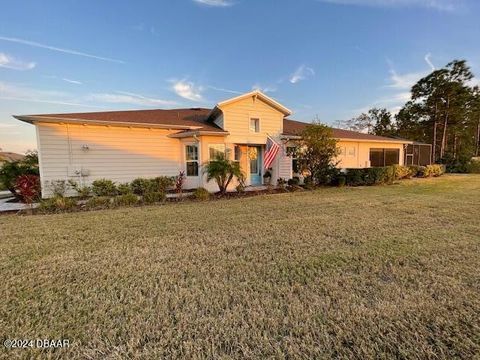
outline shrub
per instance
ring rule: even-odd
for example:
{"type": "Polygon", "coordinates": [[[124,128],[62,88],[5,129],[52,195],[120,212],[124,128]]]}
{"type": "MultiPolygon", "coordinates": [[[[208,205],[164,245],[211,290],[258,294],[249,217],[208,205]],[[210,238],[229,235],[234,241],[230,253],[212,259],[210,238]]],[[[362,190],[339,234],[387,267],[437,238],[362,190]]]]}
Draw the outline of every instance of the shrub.
{"type": "Polygon", "coordinates": [[[42,200],[41,201],[37,210],[44,213],[57,213],[69,211],[75,208],[77,204],[76,200],[71,198],[64,197],[56,196],[51,198],[42,200]]]}
{"type": "Polygon", "coordinates": [[[151,204],[163,201],[166,199],[166,195],[164,192],[160,192],[159,191],[155,192],[148,192],[144,194],[143,198],[143,202],[146,204],[151,204]]]}
{"type": "Polygon", "coordinates": [[[245,191],[245,186],[244,182],[239,182],[239,183],[235,188],[238,193],[244,193],[245,191]]]}
{"type": "Polygon", "coordinates": [[[410,178],[412,177],[412,172],[411,168],[407,166],[397,165],[393,165],[393,166],[395,173],[395,179],[398,180],[410,178]]]}
{"type": "Polygon", "coordinates": [[[366,184],[365,182],[364,173],[364,169],[347,169],[346,178],[346,184],[350,186],[361,186],[366,184]]]}
{"type": "Polygon", "coordinates": [[[176,178],[172,177],[162,176],[158,177],[157,177],[152,181],[155,183],[156,187],[155,191],[165,192],[170,188],[174,186],[176,182],[176,178]]]}
{"type": "Polygon", "coordinates": [[[114,196],[117,194],[117,190],[114,182],[110,180],[106,179],[100,179],[92,182],[92,192],[97,196],[114,196]]]}
{"type": "Polygon", "coordinates": [[[480,158],[472,158],[470,162],[467,167],[468,172],[471,173],[475,173],[480,174],[480,158]]]}
{"type": "Polygon", "coordinates": [[[443,175],[445,171],[445,166],[443,165],[436,164],[432,165],[428,165],[419,171],[419,172],[418,176],[426,178],[427,177],[437,177],[443,175]]]}
{"type": "Polygon", "coordinates": [[[311,176],[308,176],[304,178],[304,188],[311,190],[315,188],[315,185],[311,176]]]}
{"type": "Polygon", "coordinates": [[[146,193],[149,192],[154,192],[155,190],[156,184],[154,184],[151,180],[143,178],[135,178],[130,184],[130,186],[134,194],[142,196],[146,193]]]}
{"type": "Polygon", "coordinates": [[[222,194],[225,194],[231,181],[235,178],[239,179],[243,179],[244,175],[241,169],[239,162],[228,159],[224,154],[219,154],[215,159],[210,161],[204,165],[204,172],[207,176],[207,181],[214,180],[217,184],[219,188],[219,192],[222,194]]]}
{"type": "Polygon", "coordinates": [[[346,180],[346,184],[350,186],[375,185],[386,184],[390,184],[394,181],[395,177],[395,169],[392,165],[387,167],[378,167],[358,169],[347,169],[346,180]]]}
{"type": "Polygon", "coordinates": [[[118,194],[123,195],[133,194],[133,192],[132,188],[129,183],[122,183],[118,185],[117,186],[117,190],[118,194]]]}
{"type": "Polygon", "coordinates": [[[134,205],[138,203],[138,197],[134,194],[131,191],[130,193],[126,193],[115,197],[113,201],[115,206],[129,206],[134,205]]]}
{"type": "Polygon", "coordinates": [[[96,196],[91,198],[87,201],[86,206],[89,209],[104,209],[111,208],[113,204],[112,203],[111,198],[106,196],[96,196]]]}
{"type": "Polygon", "coordinates": [[[84,185],[79,185],[76,181],[72,180],[69,180],[68,182],[69,186],[77,192],[77,196],[81,199],[85,199],[89,197],[91,193],[92,192],[91,187],[84,185]]]}
{"type": "Polygon", "coordinates": [[[277,187],[282,190],[285,190],[287,183],[287,181],[286,180],[282,178],[278,178],[277,181],[277,187]]]}
{"type": "Polygon", "coordinates": [[[53,180],[48,182],[47,181],[47,185],[50,190],[53,194],[54,197],[64,197],[70,186],[70,182],[68,182],[64,180],[53,180]]]}
{"type": "Polygon", "coordinates": [[[0,182],[4,188],[8,190],[13,194],[17,200],[23,201],[22,195],[15,190],[15,183],[17,178],[22,175],[39,175],[38,162],[38,157],[36,152],[28,152],[25,158],[19,161],[5,162],[0,168],[0,182]]]}
{"type": "Polygon", "coordinates": [[[184,185],[186,178],[185,173],[184,171],[180,171],[179,175],[175,178],[175,191],[178,193],[182,193],[184,185]]]}
{"type": "Polygon", "coordinates": [[[340,187],[344,187],[346,183],[346,176],[342,175],[341,175],[337,177],[337,185],[340,187]]]}
{"type": "Polygon", "coordinates": [[[21,197],[23,202],[30,204],[34,201],[39,198],[41,190],[40,181],[39,176],[35,175],[29,175],[21,175],[16,178],[15,185],[15,190],[19,193],[21,197]]]}
{"type": "Polygon", "coordinates": [[[294,177],[292,178],[287,181],[288,185],[292,186],[294,185],[298,186],[300,182],[300,179],[298,177],[294,177]]]}
{"type": "Polygon", "coordinates": [[[417,165],[410,165],[409,164],[408,169],[411,175],[409,176],[413,177],[417,177],[420,171],[420,169],[421,167],[417,165]]]}
{"type": "Polygon", "coordinates": [[[195,190],[193,194],[193,195],[195,199],[203,201],[208,200],[209,200],[210,196],[210,193],[205,188],[201,187],[200,187],[196,189],[195,190]]]}

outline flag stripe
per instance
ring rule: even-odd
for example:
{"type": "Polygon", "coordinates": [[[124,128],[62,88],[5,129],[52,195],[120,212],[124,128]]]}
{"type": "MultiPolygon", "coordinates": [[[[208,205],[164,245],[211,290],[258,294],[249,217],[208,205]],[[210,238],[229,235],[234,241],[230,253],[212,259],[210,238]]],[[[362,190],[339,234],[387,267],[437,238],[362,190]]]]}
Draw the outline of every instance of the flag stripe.
{"type": "Polygon", "coordinates": [[[280,149],[280,146],[272,139],[268,136],[267,139],[265,156],[264,157],[264,169],[268,169],[273,162],[280,149]]]}

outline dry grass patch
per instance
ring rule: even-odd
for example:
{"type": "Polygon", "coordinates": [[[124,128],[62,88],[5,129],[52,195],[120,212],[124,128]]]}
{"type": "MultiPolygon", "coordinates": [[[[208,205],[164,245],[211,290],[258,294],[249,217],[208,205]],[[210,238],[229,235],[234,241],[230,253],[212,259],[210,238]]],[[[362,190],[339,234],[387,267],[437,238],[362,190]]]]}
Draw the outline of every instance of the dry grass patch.
{"type": "Polygon", "coordinates": [[[480,176],[470,175],[410,181],[386,187],[329,189],[205,203],[189,203],[81,213],[22,217],[0,216],[0,337],[5,338],[68,338],[73,343],[69,349],[41,353],[37,350],[0,350],[5,358],[26,358],[42,354],[57,358],[284,358],[467,358],[477,357],[480,350],[480,227],[480,176]]]}

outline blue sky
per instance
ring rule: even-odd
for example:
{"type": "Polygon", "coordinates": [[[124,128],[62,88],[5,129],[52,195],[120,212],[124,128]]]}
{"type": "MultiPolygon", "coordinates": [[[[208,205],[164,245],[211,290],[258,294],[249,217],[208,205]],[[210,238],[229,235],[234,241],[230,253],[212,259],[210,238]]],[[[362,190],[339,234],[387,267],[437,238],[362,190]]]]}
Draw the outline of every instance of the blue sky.
{"type": "Polygon", "coordinates": [[[11,118],[12,114],[95,111],[114,109],[208,107],[237,93],[259,88],[294,111],[292,118],[308,122],[317,116],[323,122],[333,124],[336,120],[347,119],[373,106],[386,107],[395,111],[407,100],[410,86],[422,76],[454,59],[467,59],[473,70],[480,75],[480,21],[480,3],[475,0],[168,0],[134,1],[115,0],[115,7],[108,1],[69,0],[19,1],[4,2],[0,16],[0,149],[21,152],[36,147],[34,127],[11,118]]]}

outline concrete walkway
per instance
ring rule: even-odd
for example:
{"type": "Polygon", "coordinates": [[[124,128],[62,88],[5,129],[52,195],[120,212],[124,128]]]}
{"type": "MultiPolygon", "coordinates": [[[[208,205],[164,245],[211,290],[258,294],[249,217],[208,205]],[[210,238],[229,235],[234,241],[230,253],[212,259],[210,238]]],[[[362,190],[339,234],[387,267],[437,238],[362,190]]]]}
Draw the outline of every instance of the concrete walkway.
{"type": "MultiPolygon", "coordinates": [[[[29,209],[29,205],[22,203],[17,202],[13,203],[6,202],[13,199],[13,197],[8,197],[10,198],[6,198],[0,199],[0,213],[3,212],[9,212],[18,211],[22,210],[29,209]]],[[[34,208],[38,206],[36,202],[33,206],[34,208]]]]}

